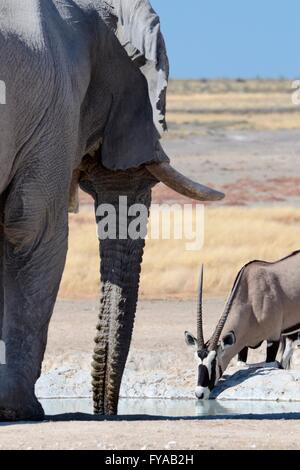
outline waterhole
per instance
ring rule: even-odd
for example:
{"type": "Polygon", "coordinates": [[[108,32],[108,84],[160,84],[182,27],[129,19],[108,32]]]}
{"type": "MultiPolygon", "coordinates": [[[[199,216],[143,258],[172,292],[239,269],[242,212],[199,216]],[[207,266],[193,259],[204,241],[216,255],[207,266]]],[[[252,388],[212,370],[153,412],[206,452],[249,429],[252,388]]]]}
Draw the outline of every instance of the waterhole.
{"type": "MultiPolygon", "coordinates": [[[[177,399],[121,399],[119,405],[118,415],[145,415],[167,417],[202,417],[226,416],[243,415],[263,415],[300,413],[300,402],[253,401],[210,400],[204,401],[200,401],[177,399]]],[[[84,398],[55,398],[51,399],[40,399],[47,416],[69,413],[78,413],[93,414],[92,400],[84,398]]]]}

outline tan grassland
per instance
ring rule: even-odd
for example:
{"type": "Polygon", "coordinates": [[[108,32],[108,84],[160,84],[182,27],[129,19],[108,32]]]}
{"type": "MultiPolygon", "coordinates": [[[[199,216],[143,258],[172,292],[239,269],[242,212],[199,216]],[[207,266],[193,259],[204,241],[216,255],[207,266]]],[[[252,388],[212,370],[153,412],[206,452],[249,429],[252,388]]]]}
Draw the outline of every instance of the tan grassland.
{"type": "MultiPolygon", "coordinates": [[[[204,230],[205,241],[203,249],[199,251],[187,251],[186,246],[189,240],[147,240],[142,273],[141,294],[143,298],[156,298],[175,297],[179,298],[194,297],[196,290],[197,274],[201,263],[205,264],[206,273],[205,280],[205,294],[211,296],[220,296],[227,292],[232,284],[237,270],[245,263],[252,259],[275,260],[299,248],[300,208],[286,207],[249,208],[237,207],[223,207],[221,208],[206,208],[204,230]]],[[[83,210],[82,214],[71,216],[70,224],[70,244],[67,264],[60,291],[60,298],[87,298],[97,296],[99,291],[99,269],[98,246],[94,216],[91,212],[83,210]]]]}

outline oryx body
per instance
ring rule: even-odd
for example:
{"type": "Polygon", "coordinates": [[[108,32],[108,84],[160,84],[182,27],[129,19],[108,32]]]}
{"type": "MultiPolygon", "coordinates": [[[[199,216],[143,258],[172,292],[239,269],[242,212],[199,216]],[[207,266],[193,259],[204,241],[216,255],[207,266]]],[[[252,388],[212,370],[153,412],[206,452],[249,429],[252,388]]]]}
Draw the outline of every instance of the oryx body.
{"type": "Polygon", "coordinates": [[[198,335],[196,340],[190,333],[186,332],[186,340],[189,345],[197,346],[196,356],[199,368],[198,381],[196,392],[197,398],[208,398],[210,392],[224,372],[232,358],[239,353],[246,347],[255,348],[264,341],[271,343],[279,342],[282,336],[286,336],[288,349],[283,352],[283,367],[288,366],[300,327],[300,250],[285,258],[273,263],[261,261],[252,261],[242,268],[237,277],[222,316],[211,339],[205,343],[203,337],[202,312],[202,296],[203,270],[201,278],[199,292],[198,327],[198,335]]]}

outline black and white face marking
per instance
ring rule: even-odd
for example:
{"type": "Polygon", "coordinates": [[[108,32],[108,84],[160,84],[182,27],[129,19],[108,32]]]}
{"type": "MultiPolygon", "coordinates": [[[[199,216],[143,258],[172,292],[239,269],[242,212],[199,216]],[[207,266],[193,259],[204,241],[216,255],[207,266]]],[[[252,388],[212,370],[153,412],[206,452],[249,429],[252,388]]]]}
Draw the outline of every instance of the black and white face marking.
{"type": "Polygon", "coordinates": [[[208,399],[211,391],[215,386],[219,378],[217,371],[217,355],[216,351],[211,351],[204,350],[200,351],[196,351],[195,356],[196,361],[198,365],[198,379],[195,394],[198,399],[208,399]]]}
{"type": "Polygon", "coordinates": [[[209,351],[206,349],[198,350],[198,344],[196,339],[190,332],[185,332],[185,336],[187,345],[192,347],[196,349],[195,354],[195,358],[197,363],[198,369],[198,376],[196,389],[195,394],[198,399],[208,399],[211,391],[215,386],[221,375],[218,364],[216,351],[209,351]]]}

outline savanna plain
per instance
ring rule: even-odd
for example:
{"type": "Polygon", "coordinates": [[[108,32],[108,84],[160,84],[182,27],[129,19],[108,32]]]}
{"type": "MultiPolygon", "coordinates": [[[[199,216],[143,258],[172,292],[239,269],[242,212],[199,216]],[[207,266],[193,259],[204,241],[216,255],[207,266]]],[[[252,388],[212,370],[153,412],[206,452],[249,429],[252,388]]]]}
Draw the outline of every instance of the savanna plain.
{"type": "MultiPolygon", "coordinates": [[[[220,203],[206,205],[204,209],[204,245],[199,251],[186,251],[187,240],[158,240],[149,238],[146,244],[136,325],[128,365],[144,383],[159,367],[160,381],[168,383],[169,390],[181,380],[194,387],[194,360],[184,343],[183,332],[187,329],[194,331],[196,324],[196,289],[200,263],[205,265],[205,316],[204,327],[207,336],[213,329],[238,270],[247,262],[254,259],[274,261],[300,248],[300,165],[298,161],[300,150],[300,107],[293,104],[291,82],[282,80],[218,81],[171,81],[168,97],[168,116],[169,130],[163,140],[163,144],[175,167],[198,181],[224,191],[227,197],[220,203]]],[[[108,420],[96,419],[57,421],[48,420],[43,423],[24,423],[0,426],[0,449],[275,449],[295,449],[300,447],[300,422],[296,420],[210,420],[185,417],[171,421],[166,417],[155,421],[148,416],[123,416],[108,420]]],[[[76,383],[71,383],[80,368],[88,373],[92,352],[100,289],[98,275],[98,245],[92,201],[82,193],[80,214],[70,216],[70,236],[68,260],[49,334],[49,342],[44,363],[44,374],[60,374],[69,386],[62,391],[76,394],[76,383]]],[[[190,216],[194,222],[196,209],[193,203],[159,184],[153,191],[152,225],[160,205],[166,203],[175,205],[170,219],[178,222],[178,215],[185,204],[191,205],[190,216]]],[[[123,393],[135,396],[146,387],[123,385],[123,393]]],[[[253,354],[253,360],[264,360],[264,348],[253,354]]],[[[146,393],[155,395],[155,389],[146,393]]]]}

